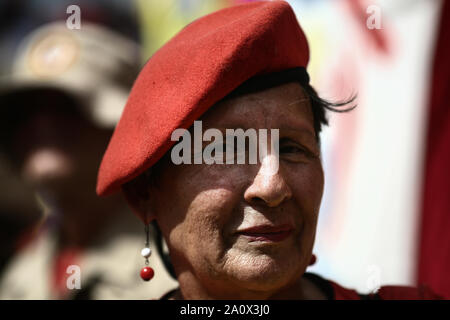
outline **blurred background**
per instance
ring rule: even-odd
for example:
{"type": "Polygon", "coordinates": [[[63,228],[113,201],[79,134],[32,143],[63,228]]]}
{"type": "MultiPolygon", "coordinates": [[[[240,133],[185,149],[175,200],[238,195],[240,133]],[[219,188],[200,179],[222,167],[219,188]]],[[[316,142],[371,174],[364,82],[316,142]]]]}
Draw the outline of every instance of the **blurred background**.
{"type": "MultiPolygon", "coordinates": [[[[372,292],[382,285],[408,285],[427,284],[438,293],[450,297],[450,112],[450,5],[448,1],[432,0],[290,0],[310,44],[311,58],[308,69],[312,84],[324,99],[343,100],[356,93],[358,107],[350,113],[329,115],[329,126],[322,132],[322,149],[326,183],[314,252],[318,261],[307,270],[364,293],[372,292]]],[[[58,230],[56,254],[41,264],[44,271],[50,263],[57,270],[65,270],[64,266],[86,258],[92,247],[104,249],[91,235],[103,232],[102,220],[94,221],[91,214],[82,215],[70,214],[71,204],[84,202],[106,215],[112,207],[127,211],[118,198],[103,208],[87,196],[68,197],[74,190],[66,190],[51,177],[50,182],[41,177],[53,169],[80,177],[87,173],[69,169],[89,162],[94,171],[100,160],[92,154],[95,147],[103,152],[110,132],[115,122],[137,71],[159,47],[191,21],[210,12],[246,1],[238,0],[91,0],[87,1],[17,0],[0,0],[0,92],[2,124],[1,191],[1,230],[0,297],[37,297],[22,292],[24,288],[16,288],[17,295],[11,295],[14,279],[10,269],[23,270],[16,266],[17,260],[29,261],[22,256],[38,255],[35,246],[45,230],[58,230]],[[71,148],[58,146],[54,141],[40,153],[23,142],[40,135],[38,125],[49,121],[21,108],[18,114],[33,114],[22,118],[9,111],[13,105],[40,100],[34,94],[19,92],[25,83],[35,86],[48,85],[52,76],[51,88],[63,87],[64,97],[50,97],[48,101],[59,99],[67,105],[66,97],[82,106],[82,118],[74,128],[89,128],[85,137],[69,136],[71,148]],[[68,39],[47,40],[42,36],[27,37],[30,33],[57,20],[64,25],[73,12],[66,12],[70,4],[80,6],[81,30],[70,30],[85,47],[74,45],[68,39]],[[91,31],[95,36],[87,35],[91,23],[107,28],[108,32],[91,31]],[[101,109],[111,98],[119,104],[115,110],[101,109]],[[88,159],[69,158],[79,152],[93,155],[88,159]],[[62,75],[75,64],[76,73],[62,75]],[[76,224],[79,228],[64,227],[76,224]]],[[[140,245],[132,246],[144,236],[137,224],[130,227],[122,251],[137,251],[130,260],[136,270],[141,263],[138,256],[140,245]]],[[[37,293],[40,298],[72,298],[62,288],[60,276],[47,276],[52,283],[46,293],[37,293]]],[[[104,287],[98,288],[98,278],[106,271],[105,267],[93,275],[91,298],[111,297],[104,287]]],[[[157,297],[175,285],[167,274],[159,278],[160,288],[146,298],[157,297]]],[[[118,239],[117,230],[113,228],[106,237],[118,239]]],[[[123,292],[123,284],[114,284],[112,291],[123,292]]],[[[52,115],[51,103],[45,103],[44,110],[52,115]]],[[[85,178],[74,184],[92,186],[85,178]]],[[[86,265],[103,265],[94,259],[86,265]]],[[[46,33],[60,34],[57,27],[46,33]]],[[[58,115],[66,120],[66,110],[58,115]]]]}

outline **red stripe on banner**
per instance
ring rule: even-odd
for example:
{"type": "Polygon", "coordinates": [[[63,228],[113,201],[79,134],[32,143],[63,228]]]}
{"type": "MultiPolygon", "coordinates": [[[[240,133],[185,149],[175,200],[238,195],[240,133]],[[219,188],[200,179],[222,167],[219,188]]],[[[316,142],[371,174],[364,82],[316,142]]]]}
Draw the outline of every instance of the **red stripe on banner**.
{"type": "Polygon", "coordinates": [[[428,111],[428,115],[424,180],[424,187],[422,207],[421,235],[420,239],[418,269],[417,279],[419,284],[427,284],[436,292],[450,299],[450,58],[450,1],[444,1],[439,28],[433,65],[428,111]]]}

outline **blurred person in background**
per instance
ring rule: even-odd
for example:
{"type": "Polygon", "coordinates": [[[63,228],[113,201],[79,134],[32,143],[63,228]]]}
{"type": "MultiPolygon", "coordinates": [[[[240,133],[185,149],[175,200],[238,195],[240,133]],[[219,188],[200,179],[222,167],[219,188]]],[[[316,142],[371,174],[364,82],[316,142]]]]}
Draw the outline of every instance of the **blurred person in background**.
{"type": "Polygon", "coordinates": [[[39,28],[26,38],[18,50],[11,75],[2,82],[0,101],[2,149],[4,154],[27,183],[35,190],[45,207],[48,215],[38,235],[30,240],[28,244],[7,266],[0,283],[0,298],[5,299],[134,299],[158,297],[172,287],[175,283],[160,264],[156,264],[157,275],[149,285],[140,279],[136,264],[140,259],[139,250],[144,242],[143,230],[138,224],[130,222],[125,213],[126,209],[121,198],[99,199],[95,193],[96,172],[101,158],[140,65],[139,56],[139,47],[132,41],[100,26],[84,23],[81,30],[69,30],[64,22],[56,22],[39,28]]]}
{"type": "Polygon", "coordinates": [[[20,178],[17,173],[14,172],[3,154],[0,154],[0,191],[0,229],[0,278],[3,269],[18,250],[26,244],[27,240],[33,237],[43,217],[42,209],[38,204],[38,202],[31,188],[24,183],[20,178]]]}

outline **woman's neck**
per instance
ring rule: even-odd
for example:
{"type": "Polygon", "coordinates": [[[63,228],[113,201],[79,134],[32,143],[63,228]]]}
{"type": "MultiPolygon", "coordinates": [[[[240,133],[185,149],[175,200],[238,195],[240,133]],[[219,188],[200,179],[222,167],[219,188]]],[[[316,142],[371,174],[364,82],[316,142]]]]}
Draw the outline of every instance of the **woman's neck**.
{"type": "Polygon", "coordinates": [[[244,300],[323,300],[327,299],[325,293],[317,286],[305,277],[301,277],[291,285],[278,290],[266,291],[261,291],[244,289],[240,289],[236,286],[221,286],[218,284],[212,284],[208,286],[215,289],[206,290],[195,278],[195,280],[189,275],[179,275],[180,288],[169,298],[175,300],[237,300],[235,299],[244,300]]]}

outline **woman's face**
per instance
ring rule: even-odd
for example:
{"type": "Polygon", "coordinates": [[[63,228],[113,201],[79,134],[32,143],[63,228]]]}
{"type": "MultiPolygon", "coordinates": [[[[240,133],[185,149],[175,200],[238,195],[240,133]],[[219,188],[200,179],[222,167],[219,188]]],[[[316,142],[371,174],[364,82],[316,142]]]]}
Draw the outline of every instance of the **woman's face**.
{"type": "Polygon", "coordinates": [[[255,164],[190,164],[173,165],[168,157],[158,173],[150,194],[154,203],[152,208],[171,252],[171,258],[177,273],[180,283],[196,283],[193,290],[205,290],[213,295],[225,297],[230,296],[238,297],[239,292],[263,292],[272,293],[295,282],[304,272],[310,261],[324,181],[319,149],[313,125],[313,117],[308,100],[298,83],[289,83],[277,87],[223,101],[216,105],[201,118],[203,129],[216,128],[225,133],[225,129],[267,129],[270,144],[270,129],[279,129],[279,167],[276,173],[267,170],[274,158],[270,157],[255,164]]]}

